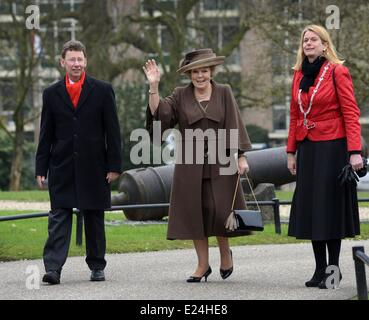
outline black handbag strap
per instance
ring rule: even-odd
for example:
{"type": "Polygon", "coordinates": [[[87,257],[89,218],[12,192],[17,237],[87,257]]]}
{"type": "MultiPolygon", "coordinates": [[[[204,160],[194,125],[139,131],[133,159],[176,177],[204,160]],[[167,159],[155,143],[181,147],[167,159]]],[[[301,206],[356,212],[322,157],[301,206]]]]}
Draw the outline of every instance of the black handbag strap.
{"type": "MultiPolygon", "coordinates": [[[[236,185],[233,197],[231,211],[233,211],[238,187],[240,179],[240,174],[238,174],[236,185]]],[[[253,191],[253,189],[249,180],[247,173],[245,171],[245,175],[248,182],[249,187],[253,196],[259,211],[261,211],[255,195],[253,191]]],[[[246,205],[246,209],[247,208],[247,204],[245,201],[246,205]]]]}
{"type": "Polygon", "coordinates": [[[339,97],[337,88],[335,74],[335,70],[337,66],[334,66],[332,71],[332,75],[333,81],[335,92],[337,99],[338,103],[340,103],[339,101],[339,97]]]}

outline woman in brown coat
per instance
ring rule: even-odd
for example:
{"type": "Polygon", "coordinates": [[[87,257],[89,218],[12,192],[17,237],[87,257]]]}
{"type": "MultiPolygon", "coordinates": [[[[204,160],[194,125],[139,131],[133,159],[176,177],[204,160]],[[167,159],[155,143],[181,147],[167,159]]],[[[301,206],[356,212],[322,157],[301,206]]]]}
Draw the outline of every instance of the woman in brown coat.
{"type": "MultiPolygon", "coordinates": [[[[181,150],[182,159],[177,158],[173,180],[170,201],[168,229],[167,238],[171,240],[176,239],[193,239],[198,259],[198,264],[194,273],[188,278],[186,282],[200,282],[204,276],[205,282],[212,271],[209,264],[208,241],[208,236],[216,236],[220,251],[220,273],[223,279],[229,277],[233,270],[232,253],[229,246],[228,237],[225,227],[225,222],[230,213],[232,201],[237,179],[237,173],[242,174],[249,170],[244,152],[251,149],[250,141],[245,128],[241,120],[239,109],[229,85],[218,84],[212,78],[215,66],[223,63],[225,57],[215,55],[211,49],[202,49],[187,53],[177,72],[186,74],[192,80],[189,85],[182,87],[176,87],[173,94],[161,100],[159,94],[160,71],[154,60],[148,60],[143,68],[150,86],[149,95],[149,106],[147,114],[147,126],[151,131],[154,120],[159,120],[162,132],[177,125],[181,139],[176,147],[181,150]],[[236,164],[234,153],[239,156],[236,164]],[[224,170],[232,168],[232,158],[234,170],[224,170]]],[[[245,203],[241,187],[239,187],[236,196],[235,209],[245,209],[245,203]]]]}

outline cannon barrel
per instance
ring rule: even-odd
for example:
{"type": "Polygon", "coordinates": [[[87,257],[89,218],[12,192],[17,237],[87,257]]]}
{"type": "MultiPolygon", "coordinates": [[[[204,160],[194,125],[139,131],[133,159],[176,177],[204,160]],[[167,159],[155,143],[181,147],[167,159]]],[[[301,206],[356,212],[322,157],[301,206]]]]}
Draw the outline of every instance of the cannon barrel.
{"type": "MultiPolygon", "coordinates": [[[[121,176],[119,186],[119,194],[112,196],[112,205],[138,204],[165,203],[169,202],[172,179],[174,171],[174,165],[167,165],[163,166],[142,168],[125,171],[121,176]]],[[[287,158],[284,146],[256,151],[251,151],[246,153],[250,168],[250,172],[249,176],[254,186],[260,183],[272,183],[276,185],[282,185],[294,181],[295,178],[290,173],[287,168],[287,158]]],[[[169,211],[165,208],[156,208],[154,209],[128,209],[124,210],[125,216],[131,220],[159,220],[166,216],[169,211]]]]}
{"type": "MultiPolygon", "coordinates": [[[[139,204],[168,203],[169,201],[172,180],[174,169],[174,165],[165,165],[167,166],[151,167],[134,169],[123,172],[120,179],[119,188],[119,194],[112,196],[112,205],[139,204]]],[[[154,209],[127,209],[123,211],[128,220],[159,220],[167,215],[168,210],[164,208],[156,208],[154,209]]]]}
{"type": "Polygon", "coordinates": [[[295,176],[291,175],[287,167],[287,156],[285,147],[278,147],[276,148],[272,148],[254,151],[246,152],[247,160],[250,168],[249,177],[255,186],[261,183],[271,183],[277,186],[295,181],[295,176]]]}
{"type": "MultiPolygon", "coordinates": [[[[169,202],[172,179],[174,171],[174,165],[167,165],[163,166],[142,168],[125,171],[121,176],[119,186],[119,194],[112,196],[112,205],[141,204],[167,203],[169,202]]],[[[285,147],[272,148],[254,151],[250,151],[246,153],[250,170],[248,175],[254,187],[261,183],[271,183],[277,186],[295,181],[295,176],[291,175],[287,167],[287,156],[285,147]]],[[[160,220],[168,214],[167,208],[154,208],[152,209],[128,209],[124,210],[125,216],[130,220],[160,220]]],[[[363,138],[362,143],[363,148],[362,153],[364,156],[368,156],[368,148],[363,138]]]]}

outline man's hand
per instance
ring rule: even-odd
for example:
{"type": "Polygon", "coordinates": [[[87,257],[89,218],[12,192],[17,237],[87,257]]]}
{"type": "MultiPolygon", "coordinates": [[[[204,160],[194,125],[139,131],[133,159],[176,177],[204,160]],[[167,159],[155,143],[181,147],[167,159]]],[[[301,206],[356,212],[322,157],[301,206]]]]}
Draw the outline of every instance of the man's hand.
{"type": "Polygon", "coordinates": [[[119,173],[113,172],[109,172],[106,177],[106,178],[108,182],[109,183],[110,183],[117,179],[120,175],[119,173]]]}
{"type": "Polygon", "coordinates": [[[45,176],[38,176],[36,177],[38,186],[41,190],[44,189],[45,189],[45,176]]]}

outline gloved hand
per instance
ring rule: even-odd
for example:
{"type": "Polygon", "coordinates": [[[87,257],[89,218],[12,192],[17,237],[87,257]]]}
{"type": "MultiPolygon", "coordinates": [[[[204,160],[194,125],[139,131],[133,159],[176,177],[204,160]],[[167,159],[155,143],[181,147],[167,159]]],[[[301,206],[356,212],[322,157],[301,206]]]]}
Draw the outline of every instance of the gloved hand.
{"type": "Polygon", "coordinates": [[[342,170],[338,177],[340,184],[340,186],[342,186],[346,183],[350,183],[356,186],[358,181],[359,181],[359,178],[356,172],[355,172],[350,164],[347,164],[342,170]]]}

